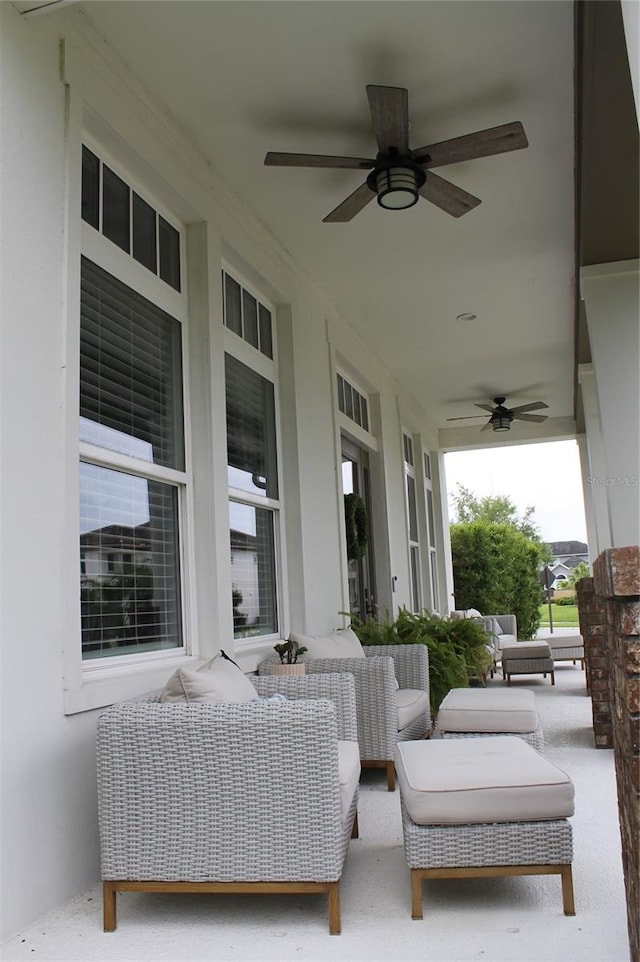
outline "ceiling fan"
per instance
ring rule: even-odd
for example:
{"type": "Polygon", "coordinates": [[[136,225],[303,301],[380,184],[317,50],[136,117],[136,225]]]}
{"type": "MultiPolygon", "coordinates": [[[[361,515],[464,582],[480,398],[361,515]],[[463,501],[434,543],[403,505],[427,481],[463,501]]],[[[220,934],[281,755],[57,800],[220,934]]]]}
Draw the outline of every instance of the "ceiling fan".
{"type": "MultiPolygon", "coordinates": [[[[548,405],[542,401],[538,401],[521,405],[511,408],[505,406],[506,396],[495,396],[493,400],[493,406],[485,403],[475,403],[476,406],[490,412],[491,416],[481,430],[508,431],[513,420],[518,420],[530,422],[542,422],[547,419],[547,415],[542,415],[527,413],[537,410],[547,409],[548,405]]],[[[473,415],[464,417],[448,418],[447,421],[457,421],[482,417],[486,415],[473,415]]]]}
{"type": "Polygon", "coordinates": [[[376,196],[379,205],[387,209],[405,209],[414,205],[421,196],[454,217],[461,216],[481,203],[480,199],[432,172],[433,168],[528,147],[528,143],[522,124],[515,122],[491,128],[412,150],[409,146],[408,91],[404,88],[368,85],[366,89],[378,152],[375,159],[367,158],[279,152],[267,152],[264,165],[277,166],[357,169],[370,171],[365,182],[324,218],[322,222],[349,222],[376,196]]]}

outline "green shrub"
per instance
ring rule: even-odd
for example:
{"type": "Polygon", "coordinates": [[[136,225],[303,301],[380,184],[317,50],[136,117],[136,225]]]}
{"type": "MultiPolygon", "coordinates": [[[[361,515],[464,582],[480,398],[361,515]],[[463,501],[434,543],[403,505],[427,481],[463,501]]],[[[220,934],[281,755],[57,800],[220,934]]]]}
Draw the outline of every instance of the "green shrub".
{"type": "Polygon", "coordinates": [[[396,620],[372,621],[362,624],[352,615],[352,627],[364,645],[426,644],[428,651],[431,712],[434,716],[448,691],[458,687],[468,687],[473,677],[483,683],[487,672],[492,666],[492,655],[487,651],[488,637],[481,623],[468,619],[445,619],[425,611],[416,614],[400,607],[396,620]]]}
{"type": "Polygon", "coordinates": [[[552,603],[559,606],[570,606],[575,605],[577,601],[575,596],[568,596],[566,597],[556,598],[552,603]]]}
{"type": "Polygon", "coordinates": [[[463,524],[450,525],[451,547],[454,578],[455,608],[460,609],[476,608],[484,614],[516,614],[519,637],[524,640],[533,637],[539,625],[539,606],[542,599],[538,573],[540,561],[540,546],[510,525],[479,520],[463,524]]]}

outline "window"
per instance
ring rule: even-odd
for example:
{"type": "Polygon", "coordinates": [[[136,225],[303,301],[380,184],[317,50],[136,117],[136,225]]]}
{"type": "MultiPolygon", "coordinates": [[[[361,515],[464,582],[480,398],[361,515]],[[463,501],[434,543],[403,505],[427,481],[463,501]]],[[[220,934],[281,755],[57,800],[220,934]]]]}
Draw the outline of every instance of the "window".
{"type": "Polygon", "coordinates": [[[181,290],[180,269],[180,233],[144,199],[129,186],[126,181],[87,147],[83,145],[82,170],[82,192],[81,213],[82,219],[118,247],[177,291],[181,290]]]}
{"type": "Polygon", "coordinates": [[[270,309],[225,272],[225,327],[247,343],[238,347],[242,362],[233,352],[233,340],[225,358],[225,369],[230,540],[232,573],[231,596],[233,608],[234,637],[277,636],[280,629],[279,600],[279,552],[281,515],[278,470],[276,419],[275,365],[272,361],[273,343],[270,309]],[[254,355],[246,350],[247,344],[255,351],[254,355]]]}
{"type": "Polygon", "coordinates": [[[434,504],[432,480],[431,458],[429,452],[424,452],[424,473],[425,497],[427,508],[427,535],[429,546],[428,556],[429,560],[431,596],[431,606],[434,611],[440,611],[438,583],[437,552],[436,545],[435,522],[434,504]]]}
{"type": "Polygon", "coordinates": [[[370,431],[369,422],[369,403],[367,398],[361,393],[341,374],[337,373],[338,408],[344,415],[367,431],[370,431]]]}
{"type": "Polygon", "coordinates": [[[403,443],[405,486],[408,532],[410,569],[411,587],[411,605],[412,611],[417,612],[422,608],[422,601],[420,559],[420,539],[419,534],[413,447],[413,441],[410,435],[403,433],[403,443]]]}
{"type": "Polygon", "coordinates": [[[260,302],[253,294],[241,287],[240,283],[228,274],[223,271],[224,314],[224,324],[232,331],[268,358],[273,360],[272,315],[270,309],[260,302]]]}
{"type": "Polygon", "coordinates": [[[82,657],[89,659],[182,647],[179,530],[180,499],[185,485],[181,335],[180,322],[84,257],[81,269],[80,370],[80,574],[82,657]]]}

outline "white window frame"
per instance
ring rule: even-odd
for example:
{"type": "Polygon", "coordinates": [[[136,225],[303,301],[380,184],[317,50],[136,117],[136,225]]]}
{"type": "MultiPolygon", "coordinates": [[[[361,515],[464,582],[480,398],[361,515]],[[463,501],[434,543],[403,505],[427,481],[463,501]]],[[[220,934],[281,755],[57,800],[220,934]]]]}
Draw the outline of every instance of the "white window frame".
{"type": "MultiPolygon", "coordinates": [[[[273,517],[275,598],[278,624],[278,631],[266,634],[234,637],[234,646],[239,658],[245,656],[253,649],[269,648],[286,635],[288,620],[286,607],[284,543],[285,545],[285,515],[283,498],[282,443],[282,432],[280,414],[279,379],[276,308],[268,296],[231,264],[222,262],[224,292],[224,275],[228,274],[246,291],[271,312],[272,359],[266,355],[228,327],[223,321],[225,354],[229,355],[271,383],[274,391],[275,438],[279,498],[274,499],[228,486],[228,501],[270,511],[273,517]]],[[[233,570],[230,562],[229,569],[229,599],[233,583],[233,570]]]]}
{"type": "Polygon", "coordinates": [[[430,600],[430,607],[435,612],[440,612],[440,595],[437,546],[438,542],[435,519],[436,515],[435,504],[435,493],[433,483],[433,473],[434,459],[431,452],[423,448],[421,449],[424,492],[424,505],[427,549],[426,553],[427,567],[427,594],[430,600]],[[431,503],[431,510],[428,509],[431,503]]]}
{"type": "Polygon", "coordinates": [[[77,158],[70,164],[70,181],[74,182],[69,195],[70,244],[79,265],[81,256],[86,258],[177,320],[181,327],[185,471],[180,471],[147,462],[78,440],[78,431],[80,304],[79,270],[77,276],[76,296],[69,297],[67,348],[69,422],[67,437],[70,452],[77,452],[69,464],[70,473],[67,486],[67,508],[70,521],[66,535],[66,549],[70,558],[67,597],[68,624],[76,626],[70,634],[73,640],[64,651],[64,711],[68,714],[94,709],[163,685],[174,667],[192,662],[189,641],[195,621],[189,589],[189,567],[193,511],[191,474],[187,339],[188,311],[186,260],[186,233],[183,225],[118,160],[93,137],[83,132],[77,158]],[[79,526],[79,491],[78,470],[80,461],[169,484],[178,490],[177,548],[183,646],[175,648],[87,659],[82,659],[79,593],[80,575],[79,526]],[[150,204],[179,232],[181,291],[177,291],[80,218],[81,147],[83,143],[150,204]]]}
{"type": "Polygon", "coordinates": [[[409,596],[411,600],[412,610],[417,614],[423,607],[423,593],[422,550],[420,540],[420,526],[418,493],[419,487],[415,463],[416,459],[416,453],[420,448],[410,431],[402,428],[403,469],[406,521],[409,569],[409,596]],[[415,514],[416,538],[412,538],[411,527],[410,478],[413,482],[413,507],[415,514]],[[417,570],[414,572],[414,557],[417,562],[417,570]],[[409,447],[411,459],[407,459],[407,451],[409,447]]]}

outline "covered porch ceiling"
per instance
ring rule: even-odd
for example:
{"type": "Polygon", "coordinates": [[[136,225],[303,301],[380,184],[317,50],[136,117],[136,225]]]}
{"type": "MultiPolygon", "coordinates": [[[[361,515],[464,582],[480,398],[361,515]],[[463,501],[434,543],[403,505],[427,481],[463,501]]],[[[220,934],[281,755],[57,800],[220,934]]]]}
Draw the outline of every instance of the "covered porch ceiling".
{"type": "MultiPolygon", "coordinates": [[[[570,436],[575,432],[576,298],[577,229],[576,224],[576,142],[586,125],[599,183],[615,158],[599,149],[596,115],[606,107],[611,70],[589,71],[588,96],[580,125],[575,121],[576,34],[583,54],[596,66],[603,41],[619,51],[621,22],[607,30],[575,28],[573,2],[466,0],[389,0],[198,2],[105,2],[95,0],[73,4],[74,15],[90,21],[161,104],[235,194],[284,247],[290,260],[360,333],[440,431],[441,446],[450,448],[570,436]],[[530,145],[525,149],[438,168],[438,173],[481,199],[480,206],[456,219],[423,199],[408,211],[387,211],[372,202],[349,223],[323,223],[323,218],[365,180],[363,171],[265,167],[267,150],[374,157],[376,150],[365,89],[366,84],[408,87],[411,146],[417,147],[514,121],[521,121],[530,145]],[[544,426],[513,422],[510,433],[479,432],[485,420],[449,420],[483,413],[473,405],[498,395],[506,395],[508,406],[543,400],[549,407],[544,426]],[[457,319],[471,312],[476,320],[457,319]]],[[[577,205],[591,237],[603,237],[601,223],[612,211],[600,202],[600,210],[577,205]]],[[[586,7],[613,23],[620,6],[615,2],[579,4],[583,21],[586,7]]],[[[606,187],[615,194],[628,165],[618,163],[606,187]]],[[[637,217],[634,255],[616,241],[615,257],[598,250],[603,259],[637,255],[637,217]]]]}

